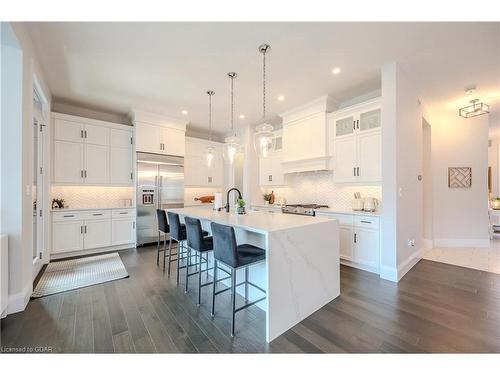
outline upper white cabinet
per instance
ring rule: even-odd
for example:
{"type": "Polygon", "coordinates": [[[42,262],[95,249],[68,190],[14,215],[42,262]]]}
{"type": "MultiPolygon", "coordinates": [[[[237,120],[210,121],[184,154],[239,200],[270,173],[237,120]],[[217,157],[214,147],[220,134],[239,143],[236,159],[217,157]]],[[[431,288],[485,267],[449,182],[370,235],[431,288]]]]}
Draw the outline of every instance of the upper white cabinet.
{"type": "Polygon", "coordinates": [[[176,156],[185,156],[185,142],[186,122],[179,120],[169,118],[165,116],[142,111],[135,110],[130,114],[134,123],[136,132],[136,151],[143,152],[176,156]]]}
{"type": "Polygon", "coordinates": [[[259,159],[259,185],[264,187],[267,186],[281,186],[285,184],[282,160],[283,162],[283,149],[282,132],[280,131],[275,132],[274,149],[270,151],[267,157],[259,159]]]}
{"type": "Polygon", "coordinates": [[[380,100],[378,99],[337,111],[329,115],[330,142],[334,164],[334,181],[338,183],[378,183],[382,180],[381,171],[381,107],[380,100]]]}
{"type": "Polygon", "coordinates": [[[329,150],[329,141],[327,121],[327,113],[333,106],[332,100],[328,97],[323,97],[300,107],[282,114],[283,122],[283,146],[282,161],[284,173],[302,172],[320,170],[327,170],[331,169],[330,162],[331,156],[329,150]]]}
{"type": "Polygon", "coordinates": [[[194,187],[221,187],[223,184],[223,171],[222,144],[217,142],[212,142],[195,138],[186,138],[185,149],[184,185],[194,187]],[[210,168],[207,164],[205,152],[207,147],[211,146],[214,150],[214,155],[210,168]]]}
{"type": "Polygon", "coordinates": [[[53,162],[53,182],[57,184],[64,184],[121,185],[132,185],[134,168],[133,161],[133,130],[131,126],[110,123],[57,113],[52,114],[54,127],[53,140],[54,155],[53,162]]]}

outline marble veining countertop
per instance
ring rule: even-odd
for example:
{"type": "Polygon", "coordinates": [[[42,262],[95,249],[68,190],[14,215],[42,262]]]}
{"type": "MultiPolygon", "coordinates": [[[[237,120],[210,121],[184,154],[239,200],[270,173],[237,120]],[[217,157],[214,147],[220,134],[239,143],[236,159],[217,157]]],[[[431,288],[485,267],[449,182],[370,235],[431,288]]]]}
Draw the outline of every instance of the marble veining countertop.
{"type": "MultiPolygon", "coordinates": [[[[325,214],[347,214],[363,216],[367,216],[380,217],[381,215],[381,211],[370,212],[364,211],[357,211],[346,209],[339,208],[335,208],[329,207],[331,208],[323,208],[315,209],[315,212],[325,214]]],[[[273,209],[280,210],[282,206],[278,205],[251,204],[251,207],[255,207],[265,209],[273,209]]]]}
{"type": "Polygon", "coordinates": [[[315,217],[296,215],[286,215],[279,213],[256,211],[248,211],[247,214],[241,215],[232,212],[228,213],[224,211],[215,211],[208,207],[190,207],[186,208],[176,208],[167,210],[179,214],[182,216],[187,216],[231,226],[257,233],[264,234],[271,232],[290,229],[299,227],[303,227],[332,220],[325,217],[315,217]]]}

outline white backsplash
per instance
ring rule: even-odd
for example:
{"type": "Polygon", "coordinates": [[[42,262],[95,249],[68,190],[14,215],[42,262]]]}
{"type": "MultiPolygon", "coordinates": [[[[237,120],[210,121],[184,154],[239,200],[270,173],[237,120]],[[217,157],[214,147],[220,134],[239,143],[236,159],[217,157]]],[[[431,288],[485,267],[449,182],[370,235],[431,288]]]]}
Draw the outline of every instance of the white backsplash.
{"type": "MultiPolygon", "coordinates": [[[[333,172],[310,172],[312,173],[286,174],[285,179],[286,187],[275,187],[267,189],[262,189],[262,194],[273,190],[278,204],[281,198],[285,198],[288,204],[302,203],[305,204],[325,204],[335,209],[348,210],[352,209],[353,193],[360,192],[362,197],[374,197],[381,201],[382,189],[381,185],[359,186],[347,186],[333,183],[333,172]]],[[[257,203],[263,203],[263,198],[262,201],[257,203]]]]}
{"type": "Polygon", "coordinates": [[[52,186],[51,193],[51,200],[54,198],[63,198],[70,209],[71,208],[77,209],[84,208],[100,208],[123,207],[123,199],[132,199],[132,204],[134,204],[134,187],[109,187],[87,186],[52,186]]]}

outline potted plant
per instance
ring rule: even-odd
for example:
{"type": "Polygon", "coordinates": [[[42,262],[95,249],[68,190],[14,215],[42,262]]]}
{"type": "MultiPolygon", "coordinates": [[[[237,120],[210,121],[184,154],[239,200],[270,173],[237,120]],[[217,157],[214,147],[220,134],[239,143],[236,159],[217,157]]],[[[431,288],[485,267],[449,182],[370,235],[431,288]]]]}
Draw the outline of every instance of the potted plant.
{"type": "Polygon", "coordinates": [[[238,199],[237,204],[237,213],[240,214],[245,214],[245,208],[246,202],[242,199],[238,199]]]}
{"type": "Polygon", "coordinates": [[[491,208],[495,210],[500,210],[500,197],[495,197],[497,198],[493,198],[490,202],[491,208]]]}
{"type": "Polygon", "coordinates": [[[263,195],[264,199],[265,205],[268,205],[270,200],[271,200],[271,194],[269,193],[267,193],[263,195]]]}

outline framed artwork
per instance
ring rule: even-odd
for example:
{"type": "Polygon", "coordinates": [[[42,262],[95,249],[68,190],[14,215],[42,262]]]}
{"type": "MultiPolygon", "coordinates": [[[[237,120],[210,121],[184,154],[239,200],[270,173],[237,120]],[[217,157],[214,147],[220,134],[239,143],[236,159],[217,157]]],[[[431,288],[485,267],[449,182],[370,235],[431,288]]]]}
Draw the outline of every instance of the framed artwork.
{"type": "Polygon", "coordinates": [[[448,184],[449,188],[471,188],[471,167],[448,167],[448,184]]]}

